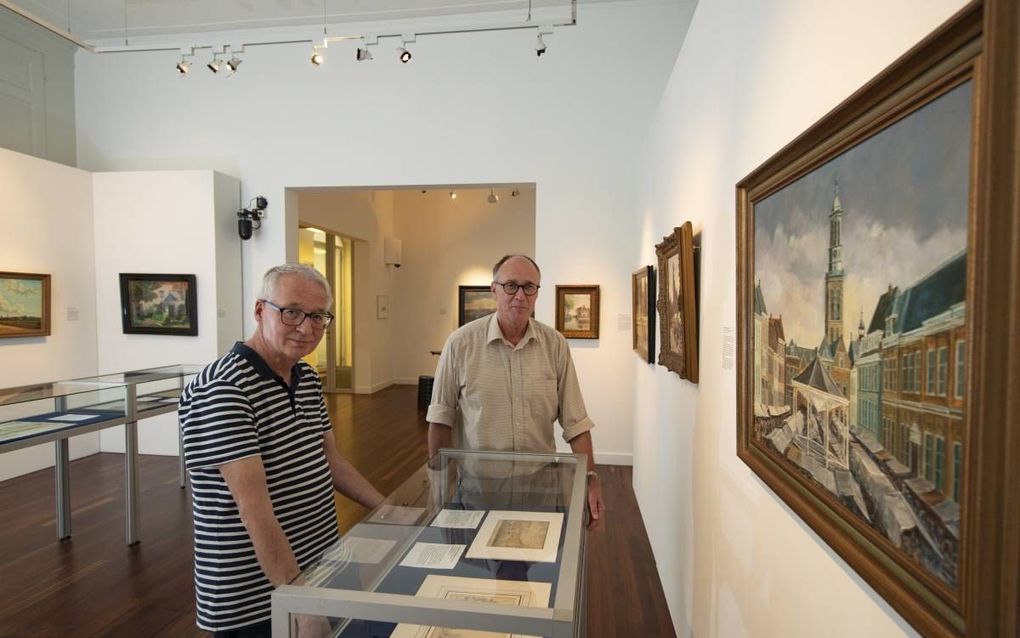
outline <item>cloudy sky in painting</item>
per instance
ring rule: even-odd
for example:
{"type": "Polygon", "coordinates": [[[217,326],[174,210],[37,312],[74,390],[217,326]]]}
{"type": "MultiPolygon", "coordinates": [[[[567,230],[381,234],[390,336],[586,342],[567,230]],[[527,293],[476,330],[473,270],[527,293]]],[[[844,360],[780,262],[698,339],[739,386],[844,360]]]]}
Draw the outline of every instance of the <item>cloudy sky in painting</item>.
{"type": "Polygon", "coordinates": [[[760,281],[769,314],[782,315],[786,338],[804,347],[817,347],[824,334],[824,304],[825,274],[828,268],[829,216],[833,204],[834,186],[837,179],[843,212],[842,234],[844,279],[844,338],[855,337],[862,312],[867,328],[879,297],[891,285],[906,288],[966,248],[966,227],[969,186],[971,86],[968,82],[755,205],[755,279],[760,281]]]}
{"type": "Polygon", "coordinates": [[[41,312],[40,303],[41,281],[10,279],[0,280],[0,316],[20,316],[25,315],[40,316],[41,312]]]}

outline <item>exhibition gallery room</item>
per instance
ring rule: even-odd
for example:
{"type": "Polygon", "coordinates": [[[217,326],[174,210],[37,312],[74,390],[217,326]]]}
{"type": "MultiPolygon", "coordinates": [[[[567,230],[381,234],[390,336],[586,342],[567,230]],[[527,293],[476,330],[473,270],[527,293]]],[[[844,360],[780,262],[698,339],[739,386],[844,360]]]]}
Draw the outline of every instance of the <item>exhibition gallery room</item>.
{"type": "Polygon", "coordinates": [[[722,637],[1020,637],[1020,119],[1020,3],[1011,0],[143,0],[0,0],[0,637],[722,637]]]}

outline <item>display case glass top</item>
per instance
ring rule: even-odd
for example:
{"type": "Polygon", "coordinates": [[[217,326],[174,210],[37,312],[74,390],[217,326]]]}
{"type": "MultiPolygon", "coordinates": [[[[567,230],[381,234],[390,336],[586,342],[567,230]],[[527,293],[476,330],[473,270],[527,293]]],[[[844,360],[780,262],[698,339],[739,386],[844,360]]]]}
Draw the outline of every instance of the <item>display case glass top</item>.
{"type": "Polygon", "coordinates": [[[127,387],[124,383],[76,380],[37,384],[0,390],[0,452],[21,442],[42,437],[58,438],[69,430],[82,430],[110,422],[124,422],[128,412],[127,387]]]}
{"type": "Polygon", "coordinates": [[[335,636],[430,636],[439,628],[495,631],[495,635],[573,635],[580,604],[586,494],[585,457],[568,454],[527,454],[444,450],[410,478],[302,573],[300,586],[285,586],[274,593],[274,623],[278,606],[294,613],[325,609],[335,636]]]}
{"type": "Polygon", "coordinates": [[[133,386],[136,404],[136,415],[141,418],[160,412],[168,412],[176,409],[183,387],[205,366],[186,364],[173,365],[99,375],[81,379],[85,381],[122,384],[133,386]]]}

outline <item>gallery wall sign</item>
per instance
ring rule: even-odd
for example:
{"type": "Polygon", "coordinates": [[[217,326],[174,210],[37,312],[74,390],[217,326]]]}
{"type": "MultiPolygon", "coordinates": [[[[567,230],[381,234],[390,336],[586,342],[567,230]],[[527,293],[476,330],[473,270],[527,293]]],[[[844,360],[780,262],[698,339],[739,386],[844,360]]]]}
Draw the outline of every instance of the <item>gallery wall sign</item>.
{"type": "Polygon", "coordinates": [[[658,363],[693,383],[698,383],[697,291],[695,283],[693,230],[691,222],[686,222],[656,245],[659,278],[657,305],[660,329],[660,349],[658,363]]]}
{"type": "Polygon", "coordinates": [[[9,338],[47,336],[51,334],[50,308],[50,274],[17,273],[13,272],[0,272],[0,338],[9,338]]]}
{"type": "Polygon", "coordinates": [[[120,273],[121,306],[123,333],[128,334],[144,334],[194,336],[198,335],[196,276],[188,274],[154,274],[120,273]]]}
{"type": "Polygon", "coordinates": [[[1000,28],[985,10],[1002,10],[1008,2],[969,6],[737,185],[738,455],[903,616],[924,635],[1017,635],[1018,511],[1016,472],[1005,461],[1011,452],[1016,460],[1017,420],[1006,416],[1008,388],[995,393],[995,378],[1017,378],[1018,363],[999,354],[1016,348],[1016,326],[996,319],[992,309],[1001,295],[1018,299],[1017,247],[992,238],[1017,227],[1016,192],[999,193],[989,175],[1016,173],[1016,83],[1016,7],[1009,7],[1013,25],[1000,28]],[[987,99],[997,94],[1015,106],[1000,113],[994,129],[987,99]],[[1007,60],[992,46],[1013,28],[1007,60]]]}

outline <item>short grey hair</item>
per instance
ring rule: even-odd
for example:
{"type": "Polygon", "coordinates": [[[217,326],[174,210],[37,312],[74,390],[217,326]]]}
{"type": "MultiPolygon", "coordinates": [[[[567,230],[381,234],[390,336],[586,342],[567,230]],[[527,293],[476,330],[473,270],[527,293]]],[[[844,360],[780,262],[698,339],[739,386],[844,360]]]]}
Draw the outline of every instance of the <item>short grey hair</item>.
{"type": "Polygon", "coordinates": [[[278,281],[282,276],[291,275],[297,276],[321,286],[324,290],[328,299],[327,306],[332,306],[333,297],[330,284],[320,272],[310,266],[302,264],[292,264],[288,263],[272,267],[264,274],[259,299],[271,299],[274,295],[278,281]]]}
{"type": "Polygon", "coordinates": [[[493,268],[493,281],[496,281],[500,268],[509,260],[516,257],[524,258],[534,266],[540,277],[541,277],[541,271],[537,263],[530,257],[524,254],[516,253],[514,254],[509,254],[505,255],[498,261],[496,263],[493,268]]]}

